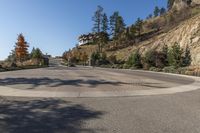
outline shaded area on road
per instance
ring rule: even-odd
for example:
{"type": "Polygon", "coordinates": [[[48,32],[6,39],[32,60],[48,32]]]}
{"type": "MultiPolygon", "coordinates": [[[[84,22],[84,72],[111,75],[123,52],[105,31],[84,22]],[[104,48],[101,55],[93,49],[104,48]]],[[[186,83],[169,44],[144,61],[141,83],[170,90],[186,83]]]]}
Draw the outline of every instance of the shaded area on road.
{"type": "Polygon", "coordinates": [[[46,78],[10,78],[0,79],[0,85],[7,86],[12,85],[16,86],[17,85],[22,85],[24,86],[20,89],[37,89],[37,87],[44,85],[47,87],[52,87],[69,86],[82,87],[85,85],[86,85],[91,88],[94,88],[101,85],[106,85],[119,86],[126,85],[141,86],[149,88],[167,88],[169,87],[161,86],[161,83],[157,83],[143,82],[131,82],[133,83],[115,81],[110,81],[99,79],[95,80],[89,79],[85,80],[81,79],[67,80],[57,79],[53,79],[45,77],[46,78]],[[26,85],[31,85],[31,87],[26,88],[26,85]]]}
{"type": "Polygon", "coordinates": [[[5,132],[14,133],[51,133],[64,132],[77,133],[81,132],[94,133],[98,131],[104,130],[102,129],[89,129],[85,127],[83,127],[85,122],[91,119],[100,119],[104,112],[99,111],[95,111],[91,109],[79,104],[75,104],[61,100],[53,99],[42,99],[42,100],[20,101],[4,101],[0,106],[0,131],[1,133],[5,132]]]}
{"type": "Polygon", "coordinates": [[[51,67],[42,69],[32,70],[28,70],[12,72],[2,73],[0,75],[0,86],[10,87],[10,88],[22,90],[44,91],[61,92],[74,92],[97,91],[119,91],[145,90],[158,89],[163,89],[181,86],[191,84],[195,81],[191,78],[187,78],[179,76],[163,74],[159,73],[154,73],[141,71],[123,70],[107,69],[99,68],[79,67],[71,68],[60,66],[56,67],[51,67]]]}

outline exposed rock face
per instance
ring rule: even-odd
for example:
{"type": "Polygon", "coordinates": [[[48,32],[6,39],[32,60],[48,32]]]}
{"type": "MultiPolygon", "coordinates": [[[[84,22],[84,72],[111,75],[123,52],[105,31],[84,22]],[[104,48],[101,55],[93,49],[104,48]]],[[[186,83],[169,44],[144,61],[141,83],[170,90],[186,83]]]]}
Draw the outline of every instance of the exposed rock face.
{"type": "Polygon", "coordinates": [[[187,2],[185,1],[187,0],[175,0],[173,5],[172,10],[181,10],[188,7],[189,6],[187,2]]]}
{"type": "Polygon", "coordinates": [[[145,53],[145,51],[152,48],[153,49],[158,49],[158,50],[162,48],[164,44],[168,44],[166,45],[170,46],[177,42],[177,43],[181,44],[180,45],[183,49],[186,48],[187,44],[190,47],[192,59],[192,65],[196,65],[200,66],[200,15],[197,16],[192,18],[184,22],[177,27],[173,29],[166,33],[160,35],[148,40],[149,41],[142,42],[141,47],[139,44],[140,49],[142,53],[145,53]]]}
{"type": "Polygon", "coordinates": [[[200,0],[192,0],[192,3],[190,4],[195,5],[200,5],[200,0]]]}
{"type": "Polygon", "coordinates": [[[186,8],[190,6],[200,5],[200,0],[175,0],[174,3],[173,8],[172,6],[172,10],[181,10],[186,8]]]}

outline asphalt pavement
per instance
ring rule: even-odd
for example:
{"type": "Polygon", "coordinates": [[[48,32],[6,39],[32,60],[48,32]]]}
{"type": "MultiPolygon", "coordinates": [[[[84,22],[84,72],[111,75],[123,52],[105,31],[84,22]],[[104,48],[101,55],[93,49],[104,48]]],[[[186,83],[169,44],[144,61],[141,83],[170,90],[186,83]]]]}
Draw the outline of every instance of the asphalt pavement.
{"type": "Polygon", "coordinates": [[[183,76],[153,73],[141,71],[121,70],[82,67],[72,68],[68,68],[60,66],[54,66],[54,67],[38,69],[18,71],[0,73],[0,132],[3,133],[86,133],[200,133],[200,87],[198,78],[183,76]],[[117,93],[131,92],[136,93],[154,92],[156,95],[152,93],[130,96],[108,96],[85,97],[70,97],[63,96],[68,93],[77,93],[84,92],[94,94],[98,92],[105,95],[112,92],[117,93]],[[24,96],[3,96],[3,93],[8,93],[12,94],[21,92],[24,96]],[[29,93],[41,94],[33,98],[29,93]],[[49,98],[50,93],[59,94],[49,98]],[[26,96],[24,92],[27,92],[26,96]]]}

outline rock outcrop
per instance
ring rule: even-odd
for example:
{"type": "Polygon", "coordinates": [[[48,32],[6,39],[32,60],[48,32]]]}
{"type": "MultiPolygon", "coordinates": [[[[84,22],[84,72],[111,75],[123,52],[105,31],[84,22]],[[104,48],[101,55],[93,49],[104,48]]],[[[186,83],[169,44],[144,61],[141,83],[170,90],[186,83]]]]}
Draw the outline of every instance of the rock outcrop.
{"type": "Polygon", "coordinates": [[[152,48],[153,49],[158,49],[158,50],[162,48],[164,44],[167,44],[169,46],[170,46],[177,42],[177,43],[181,44],[180,45],[183,49],[187,47],[187,45],[188,45],[191,51],[192,61],[192,65],[200,65],[200,15],[198,15],[184,22],[175,28],[166,33],[165,33],[143,42],[139,45],[140,48],[142,53],[145,53],[145,51],[152,48]]]}
{"type": "Polygon", "coordinates": [[[194,66],[200,66],[200,14],[196,16],[192,17],[194,18],[187,19],[189,20],[183,22],[176,27],[172,29],[165,33],[163,33],[157,36],[152,37],[152,38],[132,46],[128,47],[124,49],[118,50],[114,52],[110,52],[110,54],[116,55],[118,60],[127,60],[130,55],[130,53],[132,53],[137,49],[139,49],[140,52],[143,56],[148,50],[155,49],[158,51],[160,51],[163,47],[164,45],[168,45],[168,47],[170,47],[176,43],[180,44],[181,48],[185,49],[188,46],[190,48],[192,61],[191,65],[194,66]]]}
{"type": "Polygon", "coordinates": [[[172,10],[181,10],[187,8],[189,5],[186,0],[175,0],[173,5],[172,10]]]}
{"type": "Polygon", "coordinates": [[[186,8],[192,6],[200,5],[200,0],[175,0],[173,5],[172,10],[181,10],[186,8]]]}
{"type": "Polygon", "coordinates": [[[190,4],[195,5],[200,5],[200,0],[192,0],[192,3],[190,4]]]}

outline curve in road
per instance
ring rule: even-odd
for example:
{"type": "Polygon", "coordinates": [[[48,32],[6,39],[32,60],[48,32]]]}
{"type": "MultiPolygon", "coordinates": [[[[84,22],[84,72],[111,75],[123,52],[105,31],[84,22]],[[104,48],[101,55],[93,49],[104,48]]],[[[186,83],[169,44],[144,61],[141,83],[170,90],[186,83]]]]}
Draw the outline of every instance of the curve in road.
{"type": "Polygon", "coordinates": [[[150,72],[143,71],[123,70],[96,68],[83,67],[69,68],[62,66],[56,66],[54,67],[46,68],[29,70],[17,71],[0,73],[0,95],[3,96],[33,97],[107,97],[130,96],[152,95],[171,94],[196,90],[200,88],[200,79],[197,77],[169,74],[150,72]]]}

